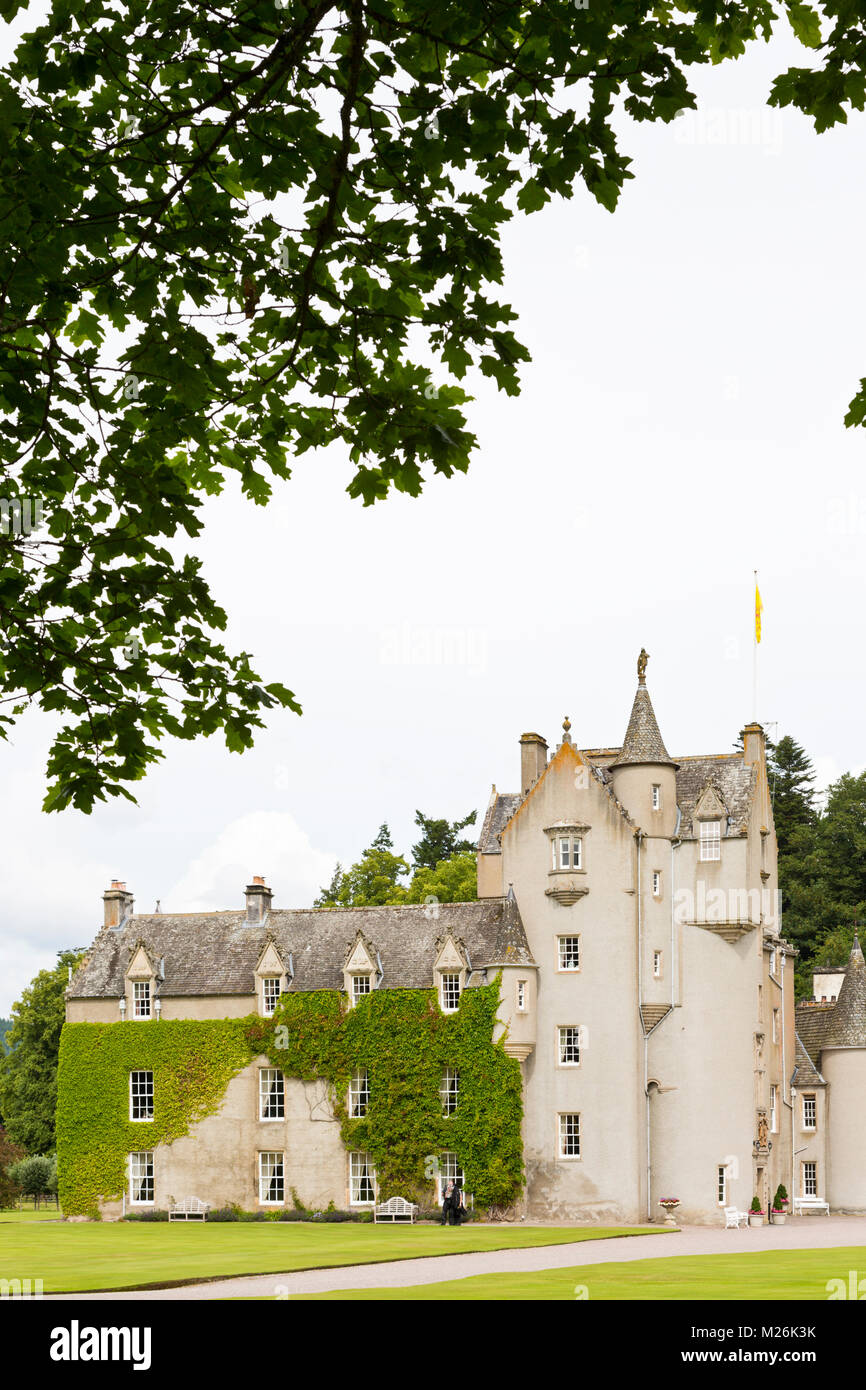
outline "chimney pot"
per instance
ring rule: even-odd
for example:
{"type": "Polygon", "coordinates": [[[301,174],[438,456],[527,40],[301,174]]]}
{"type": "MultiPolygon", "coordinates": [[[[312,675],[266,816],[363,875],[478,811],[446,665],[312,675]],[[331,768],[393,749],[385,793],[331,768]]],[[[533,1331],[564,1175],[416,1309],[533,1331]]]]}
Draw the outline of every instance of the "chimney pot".
{"type": "Polygon", "coordinates": [[[104,913],[104,928],[118,927],[127,916],[131,915],[134,901],[133,893],[127,891],[125,882],[113,878],[110,888],[103,893],[104,913]]]}

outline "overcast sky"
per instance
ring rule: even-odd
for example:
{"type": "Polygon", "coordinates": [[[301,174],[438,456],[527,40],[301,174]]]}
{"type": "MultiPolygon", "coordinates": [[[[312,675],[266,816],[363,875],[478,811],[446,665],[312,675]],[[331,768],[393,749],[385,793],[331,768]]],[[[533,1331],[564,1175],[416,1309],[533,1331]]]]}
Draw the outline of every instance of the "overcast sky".
{"type": "Polygon", "coordinates": [[[844,430],[843,413],[866,369],[863,158],[865,117],[818,137],[805,116],[764,106],[772,77],[804,53],[785,39],[694,78],[701,111],[667,127],[621,123],[634,174],[612,216],[585,192],[511,224],[505,237],[505,297],[519,313],[518,335],[532,351],[520,398],[508,399],[478,377],[468,419],[481,444],[468,476],[431,481],[420,499],[395,498],[366,510],[344,494],[352,469],[343,447],[306,455],[264,509],[244,501],[233,484],[206,508],[207,528],[198,548],[216,596],[231,615],[227,646],[253,651],[260,675],[289,685],[305,712],[274,715],[251,753],[230,756],[218,739],[165,744],[165,760],[138,789],[139,804],[46,816],[40,812],[50,728],[45,716],[31,712],[2,747],[4,882],[0,944],[0,1017],[60,948],[90,944],[102,921],[101,895],[112,876],[125,879],[141,912],[240,907],[251,874],[265,874],[279,908],[308,905],[337,862],[353,862],[386,819],[402,852],[410,852],[415,808],[454,819],[486,804],[490,789],[517,790],[520,732],[537,729],[555,745],[566,713],[583,747],[621,742],[631,706],[641,645],[649,651],[648,685],[670,754],[728,752],[752,708],[753,569],[758,568],[765,609],[757,714],[773,735],[792,734],[812,755],[821,784],[866,764],[862,603],[866,565],[863,431],[844,430]]]}

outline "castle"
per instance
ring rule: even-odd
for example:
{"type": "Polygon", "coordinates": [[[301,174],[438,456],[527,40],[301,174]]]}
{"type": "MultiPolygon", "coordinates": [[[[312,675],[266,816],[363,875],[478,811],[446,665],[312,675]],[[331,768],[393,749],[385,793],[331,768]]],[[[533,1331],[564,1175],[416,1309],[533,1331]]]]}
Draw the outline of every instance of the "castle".
{"type": "MultiPolygon", "coordinates": [[[[67,1021],[159,1029],[161,1020],[272,1017],[284,992],[339,991],[346,1009],[359,1008],[375,990],[435,990],[436,1008],[456,1016],[467,991],[499,981],[499,1010],[491,1042],[502,1047],[522,1079],[525,1184],[520,1203],[527,1218],[626,1223],[660,1219],[659,1199],[677,1197],[683,1222],[719,1222],[725,1207],[747,1208],[756,1193],[765,1212],[780,1182],[793,1197],[816,1197],[836,1208],[866,1211],[866,967],[856,940],[847,968],[829,983],[836,998],[795,1008],[793,948],[780,935],[777,854],[762,727],[746,725],[740,751],[711,756],[669,756],[646,686],[646,652],[641,653],[631,714],[621,746],[581,750],[572,739],[568,719],[554,752],[536,732],[521,736],[518,791],[491,794],[478,844],[478,901],[464,904],[280,911],[261,877],[247,886],[244,912],[135,915],[131,896],[118,881],[104,894],[104,926],[67,990],[67,1021]]],[[[215,1205],[280,1206],[296,1188],[309,1206],[366,1207],[382,1196],[369,1153],[345,1149],[328,1085],[283,1074],[269,1055],[253,1059],[230,1080],[219,1107],[169,1144],[147,1145],[147,1127],[160,1103],[160,1069],[149,1063],[144,1030],[141,1062],[124,1078],[122,1123],[139,1123],[142,1138],[129,1149],[126,1191],[102,1196],[105,1217],[195,1194],[215,1205]]],[[[443,1150],[430,1185],[431,1202],[450,1176],[474,1183],[459,1151],[443,1150]]],[[[443,1114],[459,1104],[459,1058],[442,1079],[443,1114]]],[[[349,1106],[367,1104],[366,1072],[351,1076],[349,1106]]]]}

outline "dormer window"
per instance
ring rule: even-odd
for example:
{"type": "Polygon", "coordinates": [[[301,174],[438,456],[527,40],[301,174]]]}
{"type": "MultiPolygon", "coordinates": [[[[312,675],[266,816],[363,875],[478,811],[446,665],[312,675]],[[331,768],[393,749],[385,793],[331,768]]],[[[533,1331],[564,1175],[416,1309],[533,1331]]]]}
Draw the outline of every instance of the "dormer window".
{"type": "Polygon", "coordinates": [[[138,1019],[149,1019],[152,1013],[151,982],[147,981],[134,981],[133,986],[133,1018],[138,1019]]]}
{"type": "Polygon", "coordinates": [[[582,837],[574,835],[558,835],[553,838],[553,870],[582,870],[582,837]]]}
{"type": "Polygon", "coordinates": [[[263,1013],[265,1017],[273,1017],[281,991],[281,978],[277,976],[266,976],[262,980],[263,1013]]]}
{"type": "Polygon", "coordinates": [[[371,976],[368,974],[356,974],[352,976],[352,1004],[357,1004],[360,999],[371,992],[371,976]]]}
{"type": "Polygon", "coordinates": [[[461,994],[459,973],[443,973],[441,975],[440,994],[442,1012],[455,1012],[458,1008],[461,994]]]}
{"type": "Polygon", "coordinates": [[[720,861],[721,822],[717,820],[700,822],[700,860],[703,862],[720,861]]]}

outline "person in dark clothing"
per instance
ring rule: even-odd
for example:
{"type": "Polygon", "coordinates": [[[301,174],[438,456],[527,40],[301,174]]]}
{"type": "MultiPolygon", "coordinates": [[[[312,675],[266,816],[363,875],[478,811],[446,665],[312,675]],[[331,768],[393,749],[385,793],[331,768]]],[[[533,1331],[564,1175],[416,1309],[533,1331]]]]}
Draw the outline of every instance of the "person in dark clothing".
{"type": "Polygon", "coordinates": [[[450,1224],[455,1225],[459,1225],[466,1218],[466,1211],[463,1196],[459,1182],[455,1182],[450,1197],[450,1209],[449,1216],[450,1224]]]}
{"type": "Polygon", "coordinates": [[[441,1223],[443,1226],[449,1223],[451,1212],[451,1200],[454,1184],[450,1179],[443,1194],[442,1211],[442,1218],[441,1223]]]}

